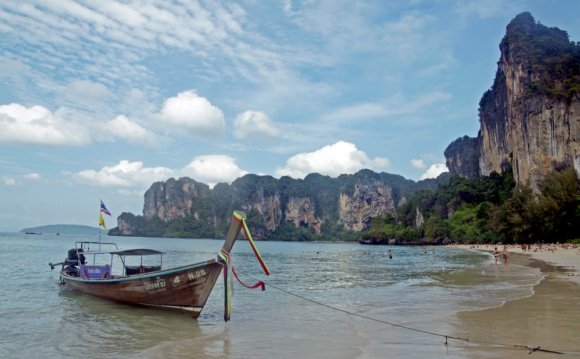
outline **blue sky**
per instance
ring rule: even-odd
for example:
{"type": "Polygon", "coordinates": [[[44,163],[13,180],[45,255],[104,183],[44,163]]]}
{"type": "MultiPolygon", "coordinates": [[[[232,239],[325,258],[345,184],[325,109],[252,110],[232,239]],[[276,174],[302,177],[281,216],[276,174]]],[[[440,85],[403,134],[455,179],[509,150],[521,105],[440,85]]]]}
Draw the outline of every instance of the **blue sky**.
{"type": "Polygon", "coordinates": [[[247,173],[303,178],[308,173],[317,172],[334,177],[342,173],[354,173],[363,168],[398,174],[414,180],[431,177],[445,170],[443,152],[451,141],[466,134],[475,136],[478,129],[477,107],[482,93],[492,85],[499,57],[498,45],[510,20],[521,11],[530,11],[538,22],[567,31],[572,41],[580,41],[580,1],[491,0],[479,1],[300,1],[282,0],[260,1],[71,1],[47,0],[37,1],[3,0],[0,5],[0,231],[15,231],[25,227],[55,223],[96,225],[100,198],[114,215],[107,221],[111,228],[120,212],[142,213],[143,193],[153,182],[186,176],[208,184],[231,181],[247,173]]]}

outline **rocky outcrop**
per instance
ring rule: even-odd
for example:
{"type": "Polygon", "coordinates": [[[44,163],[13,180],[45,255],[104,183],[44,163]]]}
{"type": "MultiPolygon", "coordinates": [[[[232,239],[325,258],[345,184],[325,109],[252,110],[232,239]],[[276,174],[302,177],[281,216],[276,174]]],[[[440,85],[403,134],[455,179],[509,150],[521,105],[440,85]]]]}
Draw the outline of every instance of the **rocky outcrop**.
{"type": "Polygon", "coordinates": [[[339,202],[339,222],[347,229],[358,232],[362,231],[368,228],[372,217],[378,217],[386,213],[395,214],[395,207],[391,187],[379,182],[374,182],[369,184],[365,184],[359,183],[355,184],[353,194],[340,193],[339,202]]]}
{"type": "Polygon", "coordinates": [[[414,224],[415,222],[415,228],[419,228],[425,223],[423,213],[420,211],[418,207],[416,209],[416,214],[414,224]]]}
{"type": "Polygon", "coordinates": [[[479,166],[480,148],[478,138],[473,138],[466,136],[457,139],[448,146],[444,152],[446,160],[446,165],[450,172],[462,174],[464,177],[472,179],[479,177],[480,173],[479,166]]]}
{"type": "Polygon", "coordinates": [[[293,230],[300,232],[301,240],[313,239],[331,232],[336,235],[339,230],[358,232],[368,229],[372,217],[379,217],[387,213],[395,214],[395,203],[402,204],[417,190],[437,187],[437,180],[427,180],[416,183],[399,176],[363,170],[354,175],[344,175],[334,178],[313,174],[300,181],[286,177],[278,179],[268,176],[247,175],[236,180],[231,185],[218,184],[212,190],[206,185],[189,178],[171,179],[165,182],[155,182],[146,193],[142,216],[125,213],[118,217],[118,227],[111,231],[111,235],[168,236],[210,236],[221,237],[227,229],[232,210],[237,209],[245,211],[250,220],[254,237],[258,239],[270,238],[291,239],[293,230]],[[308,238],[308,233],[315,237],[308,238]]]}
{"type": "Polygon", "coordinates": [[[136,217],[136,216],[130,213],[125,212],[120,215],[117,219],[117,227],[111,230],[113,232],[108,234],[125,236],[138,235],[140,232],[140,226],[143,222],[136,217]]]}
{"type": "Polygon", "coordinates": [[[291,223],[296,227],[312,228],[316,234],[320,234],[322,222],[321,219],[316,216],[315,211],[315,207],[312,201],[309,197],[303,197],[301,198],[290,198],[285,209],[285,218],[286,222],[291,223]]]}
{"type": "Polygon", "coordinates": [[[580,177],[580,46],[569,41],[567,33],[556,28],[548,28],[536,22],[529,13],[523,13],[514,18],[507,27],[506,33],[500,45],[501,54],[493,87],[482,96],[479,110],[480,130],[476,139],[458,139],[448,147],[445,154],[451,172],[474,178],[472,156],[474,142],[477,148],[478,175],[488,175],[494,171],[499,173],[508,166],[512,167],[516,183],[527,185],[537,192],[542,181],[549,173],[565,168],[573,168],[580,177]],[[456,159],[463,153],[468,154],[463,162],[456,159]]]}
{"type": "Polygon", "coordinates": [[[258,213],[261,216],[263,224],[268,231],[273,231],[280,225],[282,218],[282,208],[279,195],[265,197],[261,196],[259,201],[249,203],[245,206],[240,207],[246,211],[258,213]]]}
{"type": "Polygon", "coordinates": [[[205,184],[197,182],[190,178],[185,177],[177,180],[172,178],[164,182],[155,182],[145,194],[143,213],[144,218],[148,220],[156,217],[165,222],[172,221],[192,214],[193,203],[209,195],[209,187],[205,184]]]}

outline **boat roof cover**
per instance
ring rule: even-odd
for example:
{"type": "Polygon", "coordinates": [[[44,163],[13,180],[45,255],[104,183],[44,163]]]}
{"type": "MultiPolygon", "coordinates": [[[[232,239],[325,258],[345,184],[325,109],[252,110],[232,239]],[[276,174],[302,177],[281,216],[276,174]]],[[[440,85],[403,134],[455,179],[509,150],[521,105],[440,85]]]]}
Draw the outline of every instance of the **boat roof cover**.
{"type": "Polygon", "coordinates": [[[156,255],[160,255],[165,253],[163,252],[151,249],[128,249],[130,250],[125,250],[121,251],[111,252],[111,254],[115,254],[121,256],[137,256],[156,255]]]}

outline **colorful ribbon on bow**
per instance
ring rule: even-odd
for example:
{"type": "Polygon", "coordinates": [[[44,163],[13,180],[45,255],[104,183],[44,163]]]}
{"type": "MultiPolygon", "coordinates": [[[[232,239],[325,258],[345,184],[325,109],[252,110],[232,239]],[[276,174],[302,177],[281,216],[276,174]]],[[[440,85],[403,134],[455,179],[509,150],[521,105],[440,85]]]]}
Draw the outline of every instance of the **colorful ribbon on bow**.
{"type": "Polygon", "coordinates": [[[224,321],[226,322],[230,320],[231,311],[232,307],[233,285],[231,278],[229,274],[231,266],[231,258],[229,253],[222,248],[218,256],[219,260],[217,261],[223,266],[224,288],[224,321]]]}
{"type": "Polygon", "coordinates": [[[245,220],[238,212],[234,212],[234,219],[242,224],[244,231],[244,233],[255,255],[263,270],[266,275],[270,275],[270,272],[268,268],[256,246],[254,242],[245,220]]]}
{"type": "MultiPolygon", "coordinates": [[[[218,262],[223,265],[224,285],[224,320],[229,322],[232,309],[233,282],[229,273],[231,271],[238,282],[243,286],[250,289],[261,288],[263,292],[265,289],[265,284],[263,281],[259,281],[252,285],[245,284],[241,281],[232,264],[231,254],[222,248],[218,255],[218,262]]],[[[270,272],[255,244],[243,216],[237,212],[234,212],[233,219],[242,224],[244,231],[244,233],[257,259],[266,275],[270,275],[270,272]]]]}

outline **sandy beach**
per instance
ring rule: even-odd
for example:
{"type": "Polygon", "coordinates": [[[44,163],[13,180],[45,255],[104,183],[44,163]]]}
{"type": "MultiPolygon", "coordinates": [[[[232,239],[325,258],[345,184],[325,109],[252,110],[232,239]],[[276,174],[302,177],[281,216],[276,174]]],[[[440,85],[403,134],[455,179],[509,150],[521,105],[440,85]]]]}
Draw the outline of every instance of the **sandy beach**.
{"type": "MultiPolygon", "coordinates": [[[[546,245],[541,248],[537,246],[532,246],[531,250],[524,252],[520,246],[511,245],[507,247],[509,253],[518,255],[522,254],[532,259],[545,262],[559,268],[551,275],[561,278],[572,281],[580,285],[580,247],[574,249],[572,246],[554,245],[546,245]]],[[[451,248],[458,248],[484,251],[493,253],[496,247],[500,254],[499,263],[502,264],[502,254],[504,246],[500,245],[455,245],[451,248]]]]}
{"type": "MultiPolygon", "coordinates": [[[[580,275],[580,251],[575,248],[555,248],[554,251],[544,248],[540,251],[523,252],[520,247],[510,247],[510,265],[519,264],[537,268],[543,273],[544,279],[534,287],[534,295],[506,303],[500,307],[477,311],[458,313],[457,336],[469,338],[472,342],[464,347],[470,358],[528,358],[531,351],[514,347],[514,345],[545,349],[564,353],[568,357],[580,357],[580,342],[577,334],[580,330],[580,275]],[[498,347],[491,344],[505,344],[498,347]]],[[[532,353],[534,358],[550,358],[561,356],[557,354],[537,351],[532,353]]],[[[494,246],[462,246],[461,247],[475,250],[494,251],[494,246]]],[[[498,266],[505,268],[501,254],[498,266]]],[[[498,246],[498,251],[502,252],[504,246],[498,246]]]]}

